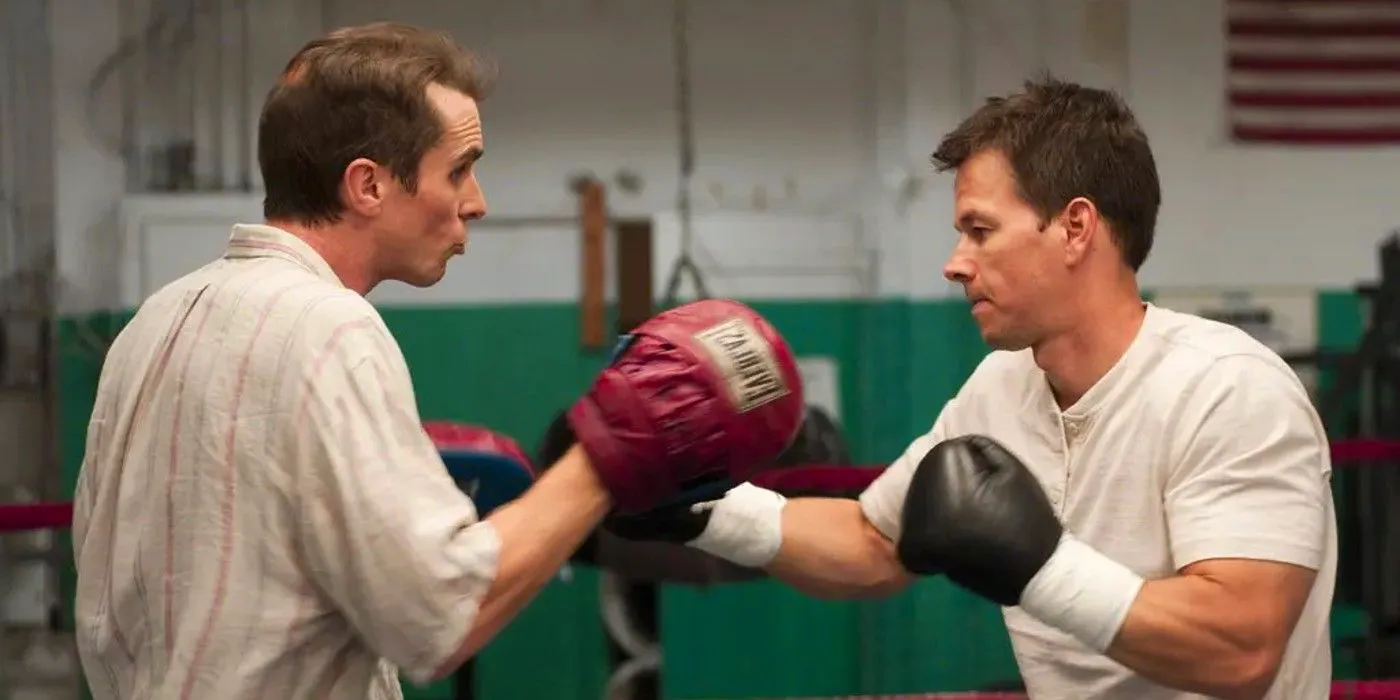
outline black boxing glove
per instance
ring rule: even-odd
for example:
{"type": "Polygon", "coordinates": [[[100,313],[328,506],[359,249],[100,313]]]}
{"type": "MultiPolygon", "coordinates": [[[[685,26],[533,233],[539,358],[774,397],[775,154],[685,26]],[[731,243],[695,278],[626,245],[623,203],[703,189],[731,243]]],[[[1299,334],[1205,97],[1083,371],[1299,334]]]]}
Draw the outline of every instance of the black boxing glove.
{"type": "Polygon", "coordinates": [[[947,440],[931,449],[913,472],[902,516],[902,530],[897,549],[901,562],[911,573],[926,574],[944,573],[957,584],[1002,606],[1015,606],[1020,599],[1023,589],[1053,554],[1064,531],[1046,495],[1033,476],[1014,456],[990,439],[976,436],[947,440]]]}
{"type": "Polygon", "coordinates": [[[1003,606],[1020,606],[1027,613],[1070,634],[1097,651],[1105,651],[1112,642],[1143,582],[1142,577],[1069,535],[1059,521],[1047,496],[1031,471],[1007,449],[984,435],[950,439],[935,446],[916,467],[906,496],[897,551],[900,562],[913,574],[943,574],[962,588],[1003,606]]]}

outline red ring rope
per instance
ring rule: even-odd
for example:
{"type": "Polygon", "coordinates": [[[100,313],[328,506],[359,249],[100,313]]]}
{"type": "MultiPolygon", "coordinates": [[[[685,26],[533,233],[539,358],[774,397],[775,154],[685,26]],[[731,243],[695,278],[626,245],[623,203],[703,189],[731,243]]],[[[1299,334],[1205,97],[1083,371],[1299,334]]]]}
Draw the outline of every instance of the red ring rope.
{"type": "MultiPolygon", "coordinates": [[[[40,503],[0,505],[0,534],[50,529],[63,529],[71,526],[72,502],[40,503]]],[[[1368,462],[1389,462],[1400,463],[1400,442],[1381,440],[1351,440],[1334,443],[1331,450],[1333,462],[1338,465],[1368,462]]],[[[884,465],[856,465],[848,468],[884,469],[884,465]]]]}
{"type": "MultiPolygon", "coordinates": [[[[922,693],[885,695],[846,696],[804,698],[799,700],[1027,700],[1027,694],[1016,692],[1001,692],[993,691],[981,692],[966,692],[922,693]]],[[[1400,700],[1400,681],[1337,681],[1332,684],[1330,696],[1331,700],[1400,700]]]]}
{"type": "Polygon", "coordinates": [[[73,507],[71,502],[61,502],[57,503],[44,503],[12,504],[0,506],[0,534],[49,529],[64,529],[71,526],[73,507]]]}
{"type": "Polygon", "coordinates": [[[1362,462],[1400,462],[1400,442],[1371,439],[1362,439],[1337,442],[1330,448],[1333,464],[1342,464],[1362,462]]]}

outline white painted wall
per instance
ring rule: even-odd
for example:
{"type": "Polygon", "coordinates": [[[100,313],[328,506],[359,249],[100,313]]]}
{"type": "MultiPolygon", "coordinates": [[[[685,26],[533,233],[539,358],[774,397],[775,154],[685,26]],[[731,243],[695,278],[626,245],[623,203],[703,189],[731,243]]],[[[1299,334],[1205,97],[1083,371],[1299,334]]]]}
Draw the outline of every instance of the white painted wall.
{"type": "MultiPolygon", "coordinates": [[[[713,266],[715,293],[756,296],[944,295],[940,266],[951,243],[949,177],[929,175],[926,158],[939,137],[988,94],[1009,89],[1038,68],[1125,91],[1151,134],[1163,173],[1165,200],[1157,249],[1143,274],[1146,285],[1348,285],[1374,274],[1374,243],[1400,220],[1400,200],[1390,196],[1400,150],[1241,148],[1223,138],[1222,0],[1163,3],[1158,0],[765,0],[707,0],[695,3],[692,17],[697,169],[698,244],[713,266]]],[[[577,292],[577,251],[568,181],[584,171],[610,180],[623,171],[641,177],[640,193],[610,192],[610,204],[619,214],[658,216],[662,252],[676,250],[673,210],[677,157],[669,3],[644,0],[470,2],[335,0],[319,3],[245,0],[257,33],[250,55],[252,108],[294,48],[327,26],[391,18],[441,26],[498,60],[501,86],[484,108],[489,156],[480,167],[492,214],[475,229],[470,255],[437,290],[384,289],[384,301],[438,303],[574,298],[577,292]]],[[[232,220],[257,218],[257,194],[203,196],[176,201],[150,196],[122,199],[120,159],[98,148],[75,107],[94,67],[116,43],[114,3],[52,0],[85,18],[56,24],[61,265],[75,291],[66,301],[71,308],[134,303],[152,288],[217,253],[232,220]]],[[[230,131],[249,120],[192,118],[210,143],[239,145],[230,131]]],[[[211,104],[235,105],[243,82],[205,56],[208,80],[230,83],[211,104]]],[[[236,151],[200,164],[207,177],[235,171],[236,151]]],[[[150,141],[162,136],[151,120],[143,136],[150,141]]]]}

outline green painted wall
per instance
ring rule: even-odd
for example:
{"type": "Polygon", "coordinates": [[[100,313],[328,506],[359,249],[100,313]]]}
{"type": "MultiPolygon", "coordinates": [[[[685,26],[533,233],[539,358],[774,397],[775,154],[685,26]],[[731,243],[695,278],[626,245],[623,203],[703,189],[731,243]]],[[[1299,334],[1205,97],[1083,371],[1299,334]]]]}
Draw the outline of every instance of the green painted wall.
{"type": "MultiPolygon", "coordinates": [[[[677,698],[830,695],[969,689],[1012,680],[1017,674],[997,609],[940,581],[928,581],[892,600],[860,603],[816,602],[767,581],[706,590],[675,588],[663,592],[662,628],[667,655],[666,697],[677,698]]],[[[535,445],[552,416],[583,389],[605,358],[578,350],[579,332],[575,307],[563,304],[384,309],[384,315],[408,357],[424,418],[473,421],[516,436],[525,446],[535,445]]],[[[929,426],[943,404],[986,352],[961,302],[801,302],[756,303],[801,354],[829,355],[840,363],[843,423],[857,460],[886,463],[929,426]]],[[[596,699],[606,677],[606,654],[597,614],[598,588],[595,572],[575,567],[572,579],[552,583],[529,609],[481,655],[478,671],[481,694],[486,700],[531,697],[596,699]]],[[[61,444],[66,481],[70,489],[78,467],[98,369],[95,358],[79,349],[74,318],[61,327],[61,444]]],[[[1349,295],[1324,294],[1319,324],[1326,344],[1346,345],[1359,331],[1357,305],[1349,295]]],[[[449,698],[449,684],[407,690],[410,698],[449,698]]],[[[85,319],[100,329],[119,326],[120,316],[85,319]]],[[[1360,624],[1355,615],[1339,615],[1348,627],[1360,624]]]]}

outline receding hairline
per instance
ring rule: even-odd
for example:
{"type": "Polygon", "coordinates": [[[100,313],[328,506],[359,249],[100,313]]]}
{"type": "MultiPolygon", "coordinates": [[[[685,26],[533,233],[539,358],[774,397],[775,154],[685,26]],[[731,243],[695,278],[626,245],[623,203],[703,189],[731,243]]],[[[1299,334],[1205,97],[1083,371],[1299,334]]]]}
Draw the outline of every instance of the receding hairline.
{"type": "Polygon", "coordinates": [[[278,87],[304,86],[323,72],[328,61],[356,53],[361,60],[398,59],[415,69],[426,88],[433,83],[464,93],[480,103],[489,95],[498,72],[496,64],[486,57],[461,45],[449,33],[400,22],[382,21],[334,29],[302,46],[288,62],[278,80],[278,87]]]}

